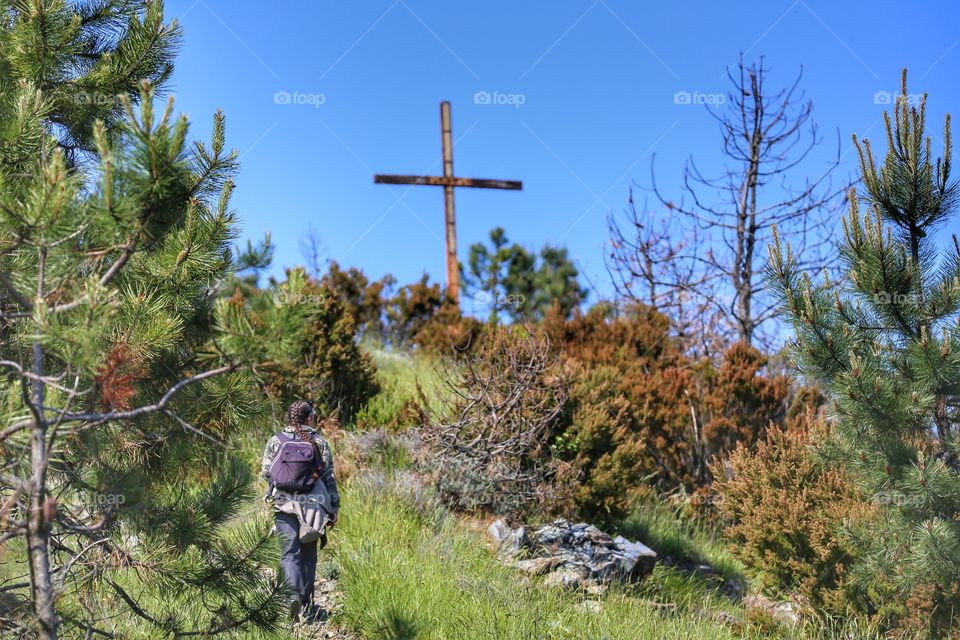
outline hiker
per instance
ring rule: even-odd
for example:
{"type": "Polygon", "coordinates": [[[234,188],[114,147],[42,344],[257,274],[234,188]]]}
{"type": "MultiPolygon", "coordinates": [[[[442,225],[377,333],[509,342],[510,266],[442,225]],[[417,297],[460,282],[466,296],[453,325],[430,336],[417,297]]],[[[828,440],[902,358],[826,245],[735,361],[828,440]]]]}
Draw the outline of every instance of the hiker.
{"type": "Polygon", "coordinates": [[[340,505],[331,452],[328,442],[315,430],[316,415],[312,405],[305,401],[296,401],[288,408],[285,428],[271,437],[265,448],[262,465],[262,475],[270,484],[264,499],[273,505],[276,530],[280,536],[281,554],[281,566],[287,583],[295,595],[290,604],[290,614],[293,622],[299,618],[310,619],[316,615],[313,606],[318,540],[322,549],[327,543],[326,531],[335,526],[340,505]]]}

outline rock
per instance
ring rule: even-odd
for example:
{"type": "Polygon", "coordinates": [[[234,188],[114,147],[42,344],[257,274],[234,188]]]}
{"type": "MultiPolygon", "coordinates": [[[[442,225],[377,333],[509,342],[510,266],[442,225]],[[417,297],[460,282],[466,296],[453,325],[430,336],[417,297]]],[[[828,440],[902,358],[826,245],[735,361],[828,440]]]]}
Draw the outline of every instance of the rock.
{"type": "Polygon", "coordinates": [[[580,602],[576,605],[578,609],[590,613],[598,614],[602,613],[602,606],[601,602],[594,600],[585,600],[580,602]]]}
{"type": "Polygon", "coordinates": [[[635,564],[631,572],[631,578],[635,580],[641,579],[653,571],[657,561],[657,553],[653,550],[639,542],[632,542],[618,535],[613,541],[620,546],[624,554],[634,559],[635,564]]]}
{"type": "Polygon", "coordinates": [[[745,609],[757,609],[768,613],[775,621],[786,624],[795,625],[801,620],[795,603],[787,601],[776,602],[760,594],[756,594],[744,598],[743,602],[745,609]]]}
{"type": "Polygon", "coordinates": [[[500,556],[506,558],[512,558],[516,556],[528,545],[528,541],[525,527],[512,528],[502,519],[498,519],[489,526],[487,530],[488,533],[498,545],[497,551],[500,556]]]}
{"type": "Polygon", "coordinates": [[[543,580],[544,585],[550,587],[562,587],[572,589],[576,589],[586,585],[586,578],[578,571],[574,569],[563,569],[547,574],[543,580]]]}
{"type": "Polygon", "coordinates": [[[498,519],[489,525],[487,532],[496,543],[501,543],[509,536],[512,530],[503,519],[498,519]]]}
{"type": "Polygon", "coordinates": [[[512,565],[532,575],[545,575],[544,584],[572,588],[602,587],[615,582],[633,582],[641,580],[653,570],[658,554],[641,543],[628,540],[620,536],[613,538],[596,527],[585,523],[571,523],[563,518],[537,529],[529,535],[524,527],[512,529],[501,519],[488,526],[488,533],[498,544],[498,554],[502,559],[510,558],[512,565]],[[512,560],[523,551],[529,552],[529,557],[519,560],[512,560]]]}
{"type": "Polygon", "coordinates": [[[537,557],[516,561],[514,564],[515,567],[533,575],[542,575],[554,569],[562,563],[562,559],[554,557],[537,557]]]}

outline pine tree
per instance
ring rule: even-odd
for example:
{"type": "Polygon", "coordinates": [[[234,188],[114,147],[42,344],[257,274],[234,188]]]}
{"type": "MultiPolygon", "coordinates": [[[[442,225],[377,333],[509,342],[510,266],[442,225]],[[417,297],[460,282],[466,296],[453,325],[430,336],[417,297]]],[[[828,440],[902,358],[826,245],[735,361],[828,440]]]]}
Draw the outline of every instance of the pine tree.
{"type": "Polygon", "coordinates": [[[844,235],[839,245],[845,275],[837,282],[825,275],[817,284],[798,266],[799,257],[777,238],[771,249],[771,273],[796,334],[792,347],[801,372],[829,390],[834,436],[822,447],[825,458],[847,466],[863,493],[883,506],[883,522],[852,529],[860,557],[855,573],[874,596],[884,592],[905,599],[927,593],[937,608],[931,624],[954,617],[960,562],[960,465],[957,426],[960,398],[960,246],[955,238],[942,249],[933,232],[955,212],[960,190],[950,178],[951,160],[950,119],[945,120],[942,157],[934,158],[930,136],[925,135],[926,95],[912,104],[903,72],[902,90],[894,105],[893,118],[885,113],[887,154],[880,165],[868,140],[854,140],[861,162],[862,191],[851,191],[850,213],[843,220],[844,235]]]}
{"type": "Polygon", "coordinates": [[[468,292],[474,292],[474,299],[489,308],[489,322],[494,327],[504,312],[513,321],[535,321],[541,319],[556,302],[566,317],[586,299],[588,293],[577,282],[578,271],[568,256],[565,248],[545,245],[539,255],[516,243],[510,243],[503,228],[497,227],[490,231],[490,247],[478,242],[471,245],[467,267],[464,271],[464,279],[468,292]]]}
{"type": "Polygon", "coordinates": [[[223,115],[216,114],[211,144],[188,144],[186,118],[174,118],[172,101],[159,111],[152,82],[168,77],[178,28],[163,22],[163,3],[108,0],[71,4],[55,0],[0,2],[0,432],[0,547],[21,571],[5,589],[0,625],[4,637],[179,637],[185,634],[245,633],[252,627],[271,629],[280,615],[286,590],[269,568],[276,558],[265,517],[236,518],[253,497],[251,470],[235,447],[264,416],[254,380],[212,327],[225,325],[229,304],[211,295],[229,276],[237,220],[229,208],[236,154],[225,149],[223,115]]]}

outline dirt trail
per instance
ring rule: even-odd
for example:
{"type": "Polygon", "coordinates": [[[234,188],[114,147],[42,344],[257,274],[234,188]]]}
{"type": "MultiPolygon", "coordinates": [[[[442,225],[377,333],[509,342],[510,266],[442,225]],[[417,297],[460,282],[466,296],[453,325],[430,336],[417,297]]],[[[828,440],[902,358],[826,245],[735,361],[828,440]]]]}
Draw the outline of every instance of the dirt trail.
{"type": "Polygon", "coordinates": [[[320,607],[320,619],[310,624],[299,624],[295,630],[293,637],[299,640],[362,640],[362,638],[352,632],[341,627],[330,620],[342,607],[340,600],[341,594],[337,589],[337,580],[333,578],[326,579],[318,576],[315,588],[315,604],[320,607]]]}

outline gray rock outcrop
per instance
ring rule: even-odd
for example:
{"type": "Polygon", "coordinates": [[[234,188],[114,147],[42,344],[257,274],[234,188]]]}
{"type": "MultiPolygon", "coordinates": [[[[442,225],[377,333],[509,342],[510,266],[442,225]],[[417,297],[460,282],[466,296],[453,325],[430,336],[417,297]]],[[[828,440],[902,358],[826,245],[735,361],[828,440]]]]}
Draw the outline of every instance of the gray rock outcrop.
{"type": "Polygon", "coordinates": [[[657,561],[657,553],[639,542],[630,541],[620,536],[613,538],[596,527],[585,523],[571,523],[563,518],[528,533],[525,527],[510,528],[502,519],[490,525],[488,532],[497,544],[499,557],[517,568],[532,574],[544,576],[544,584],[574,588],[584,588],[616,582],[638,582],[652,571],[657,561]]]}

